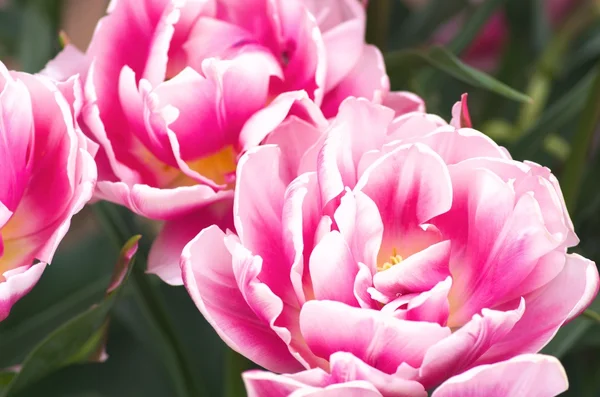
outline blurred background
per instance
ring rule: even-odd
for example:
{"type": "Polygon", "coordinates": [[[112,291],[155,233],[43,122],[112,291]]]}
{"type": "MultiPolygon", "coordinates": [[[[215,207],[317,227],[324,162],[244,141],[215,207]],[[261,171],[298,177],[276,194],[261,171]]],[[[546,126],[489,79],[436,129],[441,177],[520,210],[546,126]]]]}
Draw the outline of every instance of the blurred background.
{"type": "MultiPolygon", "coordinates": [[[[411,90],[425,98],[429,112],[449,118],[452,105],[467,91],[473,125],[509,149],[516,160],[528,159],[550,167],[560,180],[581,243],[576,251],[600,263],[600,136],[598,122],[600,115],[600,1],[579,0],[371,0],[368,9],[367,40],[379,46],[384,54],[393,89],[411,90]],[[485,77],[471,67],[492,75],[515,90],[509,92],[500,87],[490,90],[485,77]],[[515,97],[519,91],[533,99],[529,102],[507,99],[498,92],[515,97]]],[[[92,208],[86,208],[76,218],[54,261],[33,291],[15,306],[9,318],[0,324],[0,368],[7,368],[21,363],[33,348],[57,327],[101,300],[119,252],[96,220],[92,208]]],[[[87,363],[72,365],[53,373],[18,394],[22,396],[68,397],[73,396],[176,396],[169,380],[169,363],[164,360],[159,336],[137,301],[137,294],[127,285],[121,298],[113,309],[108,330],[107,351],[109,358],[105,363],[87,363]]],[[[98,20],[105,12],[108,0],[0,0],[0,59],[10,68],[36,73],[61,49],[59,34],[80,49],[85,50],[98,20]]],[[[237,358],[221,341],[199,313],[183,288],[169,287],[151,276],[151,282],[157,284],[165,300],[186,360],[196,377],[193,381],[202,387],[209,396],[239,396],[239,372],[251,364],[237,358]]],[[[588,313],[566,325],[542,352],[558,356],[567,370],[571,386],[566,396],[600,396],[600,316],[600,300],[596,300],[588,313]]],[[[144,235],[141,246],[148,247],[152,233],[149,225],[135,224],[144,235]]]]}

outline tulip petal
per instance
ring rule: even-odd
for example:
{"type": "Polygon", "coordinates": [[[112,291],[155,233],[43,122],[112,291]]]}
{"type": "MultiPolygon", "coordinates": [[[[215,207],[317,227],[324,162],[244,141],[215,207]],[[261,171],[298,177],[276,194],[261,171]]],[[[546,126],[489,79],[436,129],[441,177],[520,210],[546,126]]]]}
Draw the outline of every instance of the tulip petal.
{"type": "Polygon", "coordinates": [[[382,103],[384,96],[389,90],[390,85],[388,77],[385,70],[385,66],[382,54],[377,47],[370,45],[365,45],[359,60],[354,67],[338,85],[325,94],[321,108],[325,117],[332,117],[336,115],[341,104],[345,99],[352,96],[365,98],[376,103],[382,103]]]}
{"type": "MultiPolygon", "coordinates": [[[[240,289],[232,263],[235,259],[225,245],[225,234],[216,226],[210,226],[198,234],[183,250],[181,261],[182,278],[189,293],[198,308],[224,341],[233,349],[266,368],[281,371],[295,371],[302,367],[289,353],[286,345],[264,320],[251,309],[240,289]]],[[[267,289],[263,284],[261,288],[269,300],[263,301],[273,312],[281,311],[282,302],[267,289]]],[[[249,256],[238,260],[254,262],[261,259],[249,256]]]]}
{"type": "Polygon", "coordinates": [[[0,321],[4,320],[9,314],[13,305],[20,299],[32,290],[32,289],[38,281],[46,267],[46,263],[39,263],[30,267],[26,266],[12,270],[3,274],[4,281],[0,281],[0,321]]]}
{"type": "Polygon", "coordinates": [[[359,269],[358,264],[353,258],[351,251],[341,234],[337,231],[333,231],[323,237],[313,250],[310,256],[309,267],[315,299],[339,301],[351,306],[357,306],[358,304],[354,294],[354,282],[359,269]]]}
{"type": "Polygon", "coordinates": [[[371,103],[364,99],[348,98],[341,104],[339,113],[331,125],[321,152],[318,167],[319,182],[322,187],[323,202],[327,203],[344,191],[345,187],[354,187],[360,176],[357,171],[362,154],[367,151],[377,149],[385,142],[387,127],[393,118],[393,113],[390,109],[371,103]]]}
{"type": "Polygon", "coordinates": [[[326,358],[338,351],[347,351],[368,364],[386,373],[394,373],[400,364],[404,362],[414,367],[419,367],[429,347],[450,335],[450,330],[433,323],[422,323],[399,320],[375,310],[356,308],[335,301],[309,301],[302,308],[300,315],[300,327],[307,344],[317,356],[326,358]]]}
{"type": "Polygon", "coordinates": [[[426,352],[420,371],[420,380],[427,388],[437,385],[447,378],[470,368],[474,366],[479,358],[505,337],[522,317],[525,310],[525,301],[522,299],[518,308],[504,312],[494,310],[484,309],[481,315],[475,314],[469,322],[446,338],[433,346],[426,352]]]}
{"type": "Polygon", "coordinates": [[[183,281],[181,277],[180,258],[184,247],[203,229],[214,224],[222,230],[233,229],[233,219],[232,214],[233,202],[232,198],[228,197],[184,216],[167,221],[154,241],[150,250],[148,258],[148,273],[155,274],[170,285],[182,285],[183,281]]]}
{"type": "Polygon", "coordinates": [[[537,352],[551,340],[563,323],[579,315],[591,302],[598,292],[599,286],[599,276],[595,263],[576,254],[568,254],[566,262],[562,271],[557,277],[546,285],[525,296],[527,307],[523,316],[510,333],[500,340],[482,357],[481,362],[486,363],[504,360],[518,354],[537,352]],[[561,299],[556,299],[557,295],[561,299]]]}
{"type": "Polygon", "coordinates": [[[424,227],[425,223],[438,215],[445,213],[452,206],[452,186],[448,170],[438,155],[426,146],[419,144],[400,147],[380,158],[367,169],[354,189],[363,192],[373,200],[379,209],[384,226],[384,234],[379,256],[380,264],[386,263],[390,256],[400,255],[404,259],[440,240],[440,235],[434,227],[424,227]]]}
{"type": "Polygon", "coordinates": [[[431,397],[478,397],[482,396],[491,397],[547,397],[556,396],[567,390],[568,382],[563,367],[557,359],[551,356],[537,355],[532,354],[515,357],[507,361],[500,362],[490,365],[479,366],[446,381],[433,393],[431,397]]]}

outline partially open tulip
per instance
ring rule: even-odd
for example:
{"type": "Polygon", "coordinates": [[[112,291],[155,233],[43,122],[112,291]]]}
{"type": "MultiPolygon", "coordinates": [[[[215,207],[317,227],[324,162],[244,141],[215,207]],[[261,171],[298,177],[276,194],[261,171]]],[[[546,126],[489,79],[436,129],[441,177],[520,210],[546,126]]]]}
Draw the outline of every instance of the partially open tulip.
{"type": "Polygon", "coordinates": [[[92,196],[96,175],[95,163],[88,150],[95,148],[82,134],[75,122],[81,102],[77,95],[77,82],[74,77],[57,87],[47,79],[23,73],[9,72],[0,62],[0,321],[7,317],[13,305],[34,287],[68,229],[72,218],[92,196]]]}
{"type": "MultiPolygon", "coordinates": [[[[278,143],[250,149],[239,161],[234,206],[235,233],[212,226],[202,230],[184,249],[181,261],[184,283],[200,311],[229,346],[270,371],[285,373],[321,368],[320,376],[335,376],[335,367],[345,374],[344,381],[365,380],[373,386],[357,385],[386,396],[418,396],[457,375],[461,375],[440,388],[440,395],[452,395],[456,381],[469,385],[488,380],[489,367],[477,367],[496,363],[510,373],[519,372],[522,365],[500,364],[519,355],[538,352],[565,322],[580,314],[598,292],[598,273],[594,263],[566,250],[578,243],[556,178],[542,165],[512,160],[508,152],[471,126],[465,99],[454,107],[451,124],[421,110],[415,97],[404,93],[405,106],[417,109],[396,118],[393,110],[355,97],[345,100],[324,136],[314,132],[312,143],[306,141],[313,127],[304,121],[290,121],[275,130],[269,140],[278,143]]],[[[313,378],[297,381],[322,387],[313,378]]],[[[552,375],[560,373],[551,362],[552,375]]],[[[564,378],[551,381],[564,386],[564,378]]],[[[529,368],[529,357],[522,366],[529,368]]]]}
{"type": "MultiPolygon", "coordinates": [[[[305,115],[301,101],[314,101],[326,117],[334,116],[342,100],[350,95],[367,98],[376,102],[393,101],[393,95],[387,95],[389,84],[381,54],[376,47],[364,44],[365,11],[359,0],[182,0],[113,0],[107,16],[101,19],[85,56],[69,46],[43,71],[57,80],[78,72],[85,76],[85,104],[82,119],[85,132],[102,146],[98,155],[99,179],[96,196],[128,207],[138,214],[151,219],[175,222],[193,231],[190,237],[207,225],[191,224],[187,215],[214,202],[231,199],[238,155],[249,147],[241,132],[246,121],[259,110],[268,107],[269,117],[276,124],[291,114],[323,124],[325,120],[305,115]]],[[[162,245],[166,238],[160,238],[150,257],[149,269],[173,284],[182,280],[164,276],[162,268],[169,263],[176,268],[181,249],[188,240],[162,245]]],[[[261,143],[262,138],[253,136],[253,145],[261,143]]]]}

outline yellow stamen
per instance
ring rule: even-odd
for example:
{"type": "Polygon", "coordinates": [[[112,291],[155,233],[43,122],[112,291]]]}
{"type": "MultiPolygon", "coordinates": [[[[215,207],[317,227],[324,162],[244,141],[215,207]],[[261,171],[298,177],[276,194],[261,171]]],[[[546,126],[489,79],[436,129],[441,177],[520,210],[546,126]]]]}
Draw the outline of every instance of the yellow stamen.
{"type": "Polygon", "coordinates": [[[378,272],[379,271],[383,271],[387,270],[396,265],[401,263],[403,259],[402,256],[398,255],[397,252],[396,248],[393,248],[392,252],[392,256],[389,257],[389,261],[383,263],[383,265],[377,267],[378,272]]]}

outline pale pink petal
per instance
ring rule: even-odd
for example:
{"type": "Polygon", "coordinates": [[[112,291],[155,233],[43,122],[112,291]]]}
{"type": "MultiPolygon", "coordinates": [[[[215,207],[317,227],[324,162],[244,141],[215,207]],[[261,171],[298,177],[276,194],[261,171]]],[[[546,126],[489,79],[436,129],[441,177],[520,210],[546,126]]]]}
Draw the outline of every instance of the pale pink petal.
{"type": "Polygon", "coordinates": [[[378,210],[374,202],[366,195],[360,191],[356,192],[348,191],[341,199],[340,205],[336,210],[334,216],[337,226],[350,248],[355,262],[360,262],[365,264],[372,275],[377,271],[377,256],[381,245],[381,241],[383,233],[383,224],[378,210]]]}
{"type": "Polygon", "coordinates": [[[74,46],[68,43],[56,57],[48,62],[43,70],[38,73],[58,81],[65,81],[75,75],[85,76],[92,60],[74,46]]]}
{"type": "Polygon", "coordinates": [[[348,98],[341,104],[339,113],[328,130],[327,136],[320,155],[318,167],[319,182],[322,187],[323,202],[327,203],[344,191],[345,187],[353,188],[360,177],[357,173],[358,164],[363,154],[367,151],[379,148],[384,143],[387,128],[393,117],[393,113],[390,109],[372,103],[364,99],[348,98]]]}
{"type": "Polygon", "coordinates": [[[180,259],[183,249],[200,231],[209,226],[216,225],[222,230],[233,229],[233,199],[229,197],[178,218],[167,221],[154,241],[150,250],[148,258],[148,273],[155,274],[168,284],[175,285],[183,285],[181,276],[180,259]]]}
{"type": "Polygon", "coordinates": [[[569,320],[580,314],[591,302],[597,294],[599,286],[598,272],[595,263],[575,254],[568,254],[567,260],[561,273],[553,280],[546,285],[525,296],[526,308],[523,316],[510,333],[500,340],[482,357],[481,362],[486,363],[507,359],[517,354],[537,352],[550,341],[564,322],[569,320]],[[545,321],[540,321],[541,317],[545,321]]]}
{"type": "Polygon", "coordinates": [[[306,303],[302,308],[300,315],[300,326],[304,337],[311,350],[318,356],[326,358],[338,351],[345,351],[351,353],[373,367],[387,373],[394,373],[400,364],[404,362],[414,367],[419,367],[428,349],[433,345],[446,337],[450,334],[450,330],[433,323],[422,323],[399,320],[375,310],[356,308],[338,302],[313,300],[306,303]]]}
{"type": "Polygon", "coordinates": [[[0,282],[0,321],[4,320],[9,314],[13,305],[24,296],[31,291],[40,278],[43,272],[46,267],[46,263],[39,263],[29,267],[30,266],[15,269],[9,272],[5,272],[2,276],[6,279],[0,282]]]}
{"type": "Polygon", "coordinates": [[[548,397],[557,396],[568,389],[568,381],[564,369],[557,359],[551,356],[537,355],[532,354],[515,357],[507,361],[500,362],[490,365],[479,366],[446,381],[433,393],[431,397],[519,397],[523,396],[532,397],[548,397]]]}
{"type": "Polygon", "coordinates": [[[437,323],[442,326],[446,326],[449,314],[449,307],[448,296],[452,283],[451,277],[447,277],[445,280],[438,283],[431,289],[408,299],[406,298],[412,295],[405,295],[398,298],[404,306],[404,300],[407,299],[406,307],[394,310],[386,310],[389,308],[394,309],[395,301],[391,302],[382,308],[382,312],[386,312],[390,311],[396,318],[413,321],[423,321],[437,323]]]}
{"type": "MultiPolygon", "coordinates": [[[[314,125],[296,116],[290,116],[278,126],[265,140],[265,144],[271,144],[279,146],[284,155],[289,174],[294,175],[300,174],[300,168],[303,157],[308,149],[313,146],[321,136],[322,132],[314,125]]],[[[312,167],[316,167],[316,163],[312,167]]]]}
{"type": "Polygon", "coordinates": [[[242,129],[239,136],[240,148],[241,152],[260,144],[268,134],[274,131],[288,115],[296,115],[302,119],[307,121],[318,127],[326,126],[327,122],[318,106],[310,100],[306,92],[302,91],[294,91],[292,92],[286,92],[278,96],[267,106],[263,109],[255,113],[246,123],[242,129]]]}
{"type": "MultiPolygon", "coordinates": [[[[234,258],[224,243],[225,235],[217,226],[210,226],[199,234],[184,248],[181,259],[182,277],[188,292],[204,316],[226,343],[233,349],[264,367],[280,371],[297,371],[301,366],[288,352],[287,346],[262,318],[258,317],[248,304],[238,285],[232,262],[234,258]]],[[[262,302],[274,311],[281,311],[282,302],[263,285],[262,288],[268,300],[262,302]]],[[[249,256],[240,260],[253,262],[260,261],[260,258],[249,256]]]]}
{"type": "Polygon", "coordinates": [[[401,364],[396,372],[391,374],[386,373],[372,367],[350,353],[342,352],[336,352],[330,358],[330,365],[331,381],[338,383],[342,383],[357,380],[365,380],[372,384],[386,397],[426,397],[427,393],[421,384],[415,380],[410,380],[418,370],[413,370],[414,373],[407,377],[407,364],[401,364]]]}
{"type": "Polygon", "coordinates": [[[394,110],[396,117],[413,112],[425,113],[425,104],[422,98],[410,92],[403,91],[388,92],[384,97],[382,104],[383,105],[394,110]]]}
{"type": "Polygon", "coordinates": [[[382,395],[370,382],[362,381],[352,381],[336,384],[326,385],[330,382],[326,379],[326,375],[320,370],[310,370],[292,375],[279,375],[258,370],[243,372],[243,378],[247,391],[248,397],[351,397],[382,397],[382,395]]]}
{"type": "Polygon", "coordinates": [[[446,240],[432,245],[406,258],[398,265],[376,274],[373,279],[374,287],[382,293],[388,296],[395,296],[398,294],[402,294],[427,291],[446,278],[449,274],[449,262],[451,246],[450,241],[446,240]]]}
{"type": "Polygon", "coordinates": [[[288,260],[292,262],[290,279],[300,305],[306,301],[306,294],[312,295],[312,290],[304,291],[310,284],[310,274],[309,259],[314,248],[324,236],[329,235],[331,222],[321,215],[321,204],[319,199],[316,173],[306,173],[295,179],[288,187],[285,194],[281,218],[282,222],[284,247],[288,260]]]}
{"type": "Polygon", "coordinates": [[[242,156],[238,164],[234,206],[234,221],[236,230],[244,246],[254,254],[262,257],[264,264],[261,279],[279,296],[286,302],[291,304],[297,301],[290,280],[291,259],[287,257],[282,236],[282,214],[286,187],[294,177],[286,174],[280,164],[284,161],[280,149],[272,144],[252,149],[242,156]]]}
{"type": "Polygon", "coordinates": [[[344,239],[340,233],[335,230],[324,236],[321,240],[315,247],[310,256],[309,265],[312,283],[315,299],[322,300],[330,300],[342,302],[352,306],[357,306],[358,304],[354,295],[354,281],[358,272],[358,264],[354,259],[350,250],[344,239]]]}
{"type": "Polygon", "coordinates": [[[329,375],[321,369],[312,369],[293,375],[281,375],[263,371],[255,370],[247,371],[242,374],[248,397],[287,397],[296,391],[304,389],[313,390],[317,387],[321,386],[325,386],[329,383],[328,379],[329,375]],[[296,379],[297,375],[301,375],[301,379],[296,379]]]}
{"type": "Polygon", "coordinates": [[[166,220],[175,218],[216,201],[232,196],[234,192],[223,190],[225,191],[216,192],[208,186],[201,185],[185,186],[169,189],[160,189],[145,185],[135,185],[131,187],[122,182],[109,182],[103,181],[97,183],[95,197],[126,206],[134,212],[148,218],[158,220],[166,220]],[[165,203],[170,203],[166,207],[165,203]]]}
{"type": "Polygon", "coordinates": [[[522,299],[518,308],[504,312],[486,309],[482,310],[482,315],[475,314],[471,320],[451,335],[433,346],[426,353],[420,371],[420,380],[427,388],[435,386],[450,377],[474,366],[480,358],[484,354],[507,335],[521,318],[525,310],[525,301],[522,299]]]}
{"type": "Polygon", "coordinates": [[[365,45],[359,61],[340,83],[328,92],[326,94],[321,107],[326,117],[332,117],[336,115],[341,103],[347,98],[351,96],[365,98],[376,103],[382,103],[385,94],[389,91],[389,79],[385,70],[385,66],[382,54],[375,46],[369,45],[365,45]]]}

